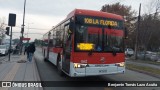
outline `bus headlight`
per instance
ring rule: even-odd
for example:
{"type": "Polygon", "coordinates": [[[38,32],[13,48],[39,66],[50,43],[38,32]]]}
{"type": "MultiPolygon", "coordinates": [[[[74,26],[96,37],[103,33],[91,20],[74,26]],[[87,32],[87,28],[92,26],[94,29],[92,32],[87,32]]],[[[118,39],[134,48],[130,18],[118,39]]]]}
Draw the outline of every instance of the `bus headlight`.
{"type": "Polygon", "coordinates": [[[116,63],[116,66],[123,67],[125,66],[125,62],[120,62],[122,63],[116,63]]]}
{"type": "Polygon", "coordinates": [[[87,64],[74,63],[74,68],[85,68],[87,64]]]}

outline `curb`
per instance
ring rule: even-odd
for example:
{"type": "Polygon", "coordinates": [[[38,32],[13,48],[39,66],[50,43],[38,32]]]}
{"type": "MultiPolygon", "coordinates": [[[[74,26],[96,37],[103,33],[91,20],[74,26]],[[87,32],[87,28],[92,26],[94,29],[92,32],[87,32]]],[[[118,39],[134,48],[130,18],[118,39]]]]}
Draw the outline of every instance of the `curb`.
{"type": "Polygon", "coordinates": [[[36,74],[35,72],[36,76],[36,79],[37,81],[41,81],[37,67],[36,62],[34,57],[34,66],[35,70],[36,74]]]}
{"type": "Polygon", "coordinates": [[[35,64],[35,68],[37,72],[36,73],[37,77],[38,75],[37,80],[41,81],[41,79],[38,68],[37,67],[37,62],[35,57],[34,56],[35,64]]]}
{"type": "MultiPolygon", "coordinates": [[[[39,71],[37,67],[37,62],[35,57],[34,56],[35,64],[34,62],[35,66],[36,73],[37,79],[37,81],[41,81],[41,77],[39,73],[39,71]]],[[[44,90],[44,87],[40,88],[37,90],[44,90]]]]}

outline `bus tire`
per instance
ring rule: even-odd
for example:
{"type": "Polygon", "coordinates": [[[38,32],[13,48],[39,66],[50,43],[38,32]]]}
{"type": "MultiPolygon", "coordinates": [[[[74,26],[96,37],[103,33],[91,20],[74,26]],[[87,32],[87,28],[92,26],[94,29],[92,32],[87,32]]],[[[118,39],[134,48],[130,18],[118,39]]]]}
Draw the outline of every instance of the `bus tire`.
{"type": "Polygon", "coordinates": [[[63,72],[61,68],[61,62],[60,57],[58,57],[57,62],[57,66],[58,74],[61,76],[63,76],[63,72]]]}

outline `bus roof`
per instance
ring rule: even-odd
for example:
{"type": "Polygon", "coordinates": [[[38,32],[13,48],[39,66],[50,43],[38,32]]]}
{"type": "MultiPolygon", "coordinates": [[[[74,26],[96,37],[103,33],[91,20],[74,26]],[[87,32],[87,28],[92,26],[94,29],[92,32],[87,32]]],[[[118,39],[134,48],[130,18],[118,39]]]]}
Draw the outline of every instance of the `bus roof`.
{"type": "Polygon", "coordinates": [[[66,18],[61,22],[56,25],[55,27],[59,25],[70,18],[76,15],[82,15],[95,16],[99,17],[110,18],[114,19],[123,20],[123,17],[119,15],[111,13],[99,11],[91,10],[80,9],[76,9],[74,10],[68,14],[66,18]]]}
{"type": "MultiPolygon", "coordinates": [[[[58,26],[65,21],[72,17],[76,15],[82,15],[95,16],[99,17],[110,18],[114,19],[123,20],[123,17],[119,15],[111,13],[99,11],[90,10],[80,9],[76,9],[74,10],[68,14],[66,18],[55,26],[56,28],[58,26]]],[[[48,32],[43,35],[45,35],[52,30],[54,29],[52,27],[52,29],[48,31],[48,32]]]]}
{"type": "Polygon", "coordinates": [[[114,19],[123,20],[123,17],[122,16],[111,13],[99,11],[90,10],[80,9],[76,9],[74,10],[70,13],[68,15],[66,19],[68,19],[75,15],[82,15],[95,16],[99,17],[110,18],[114,19]]]}

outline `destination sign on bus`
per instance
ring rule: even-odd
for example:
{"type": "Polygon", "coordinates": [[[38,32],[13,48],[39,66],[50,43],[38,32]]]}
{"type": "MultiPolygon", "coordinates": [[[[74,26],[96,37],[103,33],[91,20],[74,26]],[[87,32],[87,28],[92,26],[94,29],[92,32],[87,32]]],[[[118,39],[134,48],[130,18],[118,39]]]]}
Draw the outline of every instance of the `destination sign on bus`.
{"type": "Polygon", "coordinates": [[[105,26],[109,26],[110,24],[110,26],[117,27],[118,26],[118,22],[117,21],[107,20],[100,19],[88,18],[84,18],[84,23],[87,24],[101,25],[105,26]]]}
{"type": "Polygon", "coordinates": [[[82,24],[90,25],[97,26],[102,26],[106,27],[110,26],[116,29],[122,29],[123,27],[123,20],[119,20],[110,18],[99,17],[89,16],[82,16],[80,15],[76,17],[77,21],[77,23],[82,24]]]}
{"type": "Polygon", "coordinates": [[[94,44],[90,43],[79,43],[77,44],[77,48],[79,48],[81,50],[92,50],[94,48],[94,44]]]}

